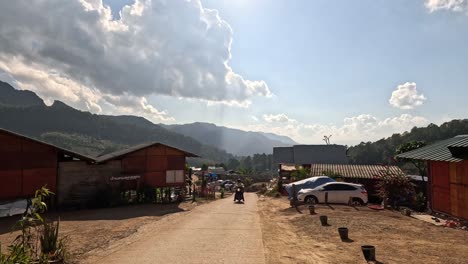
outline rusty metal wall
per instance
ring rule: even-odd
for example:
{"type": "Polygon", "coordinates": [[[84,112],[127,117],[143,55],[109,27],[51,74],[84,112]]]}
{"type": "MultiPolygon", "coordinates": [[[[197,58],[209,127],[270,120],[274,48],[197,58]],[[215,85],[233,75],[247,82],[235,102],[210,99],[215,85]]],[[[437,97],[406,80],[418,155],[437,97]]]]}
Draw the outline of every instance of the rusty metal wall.
{"type": "Polygon", "coordinates": [[[57,168],[57,151],[52,147],[44,145],[0,131],[0,179],[2,183],[0,186],[0,200],[5,200],[29,197],[33,195],[35,190],[46,184],[51,191],[56,192],[57,168]]]}
{"type": "Polygon", "coordinates": [[[143,184],[149,185],[155,187],[178,186],[184,183],[166,183],[166,170],[185,170],[185,154],[182,152],[172,148],[163,146],[153,146],[148,148],[135,152],[123,157],[122,162],[123,175],[141,175],[143,178],[143,184]]]}

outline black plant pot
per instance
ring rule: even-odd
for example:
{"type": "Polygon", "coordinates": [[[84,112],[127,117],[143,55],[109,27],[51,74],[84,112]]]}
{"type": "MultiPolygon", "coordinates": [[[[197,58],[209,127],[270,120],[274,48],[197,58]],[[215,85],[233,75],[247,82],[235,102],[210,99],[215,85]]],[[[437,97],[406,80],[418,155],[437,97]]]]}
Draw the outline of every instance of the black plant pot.
{"type": "Polygon", "coordinates": [[[361,247],[362,251],[365,259],[367,260],[365,261],[374,261],[376,260],[375,253],[375,247],[370,245],[364,245],[362,246],[361,247]]]}
{"type": "Polygon", "coordinates": [[[339,229],[338,227],[338,230],[341,240],[348,240],[348,228],[344,227],[340,227],[339,229]]]}
{"type": "Polygon", "coordinates": [[[311,215],[315,214],[315,206],[314,205],[310,205],[308,208],[311,215]]]}
{"type": "Polygon", "coordinates": [[[325,215],[321,215],[320,217],[320,221],[322,226],[327,226],[328,224],[328,217],[325,215]]]}

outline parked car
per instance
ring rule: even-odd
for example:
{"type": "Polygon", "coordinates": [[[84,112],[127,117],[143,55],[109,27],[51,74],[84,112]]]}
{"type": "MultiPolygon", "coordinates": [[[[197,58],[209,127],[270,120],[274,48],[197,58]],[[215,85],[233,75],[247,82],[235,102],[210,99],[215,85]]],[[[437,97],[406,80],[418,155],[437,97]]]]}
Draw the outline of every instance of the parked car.
{"type": "Polygon", "coordinates": [[[298,192],[298,200],[301,202],[312,204],[325,202],[325,193],[328,193],[328,203],[343,203],[347,204],[351,196],[353,203],[357,203],[361,205],[367,204],[368,200],[367,190],[362,185],[358,184],[340,182],[329,182],[315,188],[311,189],[303,189],[298,192]]]}
{"type": "Polygon", "coordinates": [[[292,185],[294,184],[296,188],[297,193],[298,192],[302,189],[312,189],[329,182],[335,182],[335,180],[327,176],[314,176],[316,177],[311,177],[306,179],[294,182],[284,185],[285,190],[288,192],[288,197],[291,201],[293,197],[293,190],[292,185]]]}
{"type": "Polygon", "coordinates": [[[230,180],[227,180],[225,181],[221,184],[222,185],[220,186],[226,190],[232,190],[232,188],[235,184],[234,182],[230,180]]]}

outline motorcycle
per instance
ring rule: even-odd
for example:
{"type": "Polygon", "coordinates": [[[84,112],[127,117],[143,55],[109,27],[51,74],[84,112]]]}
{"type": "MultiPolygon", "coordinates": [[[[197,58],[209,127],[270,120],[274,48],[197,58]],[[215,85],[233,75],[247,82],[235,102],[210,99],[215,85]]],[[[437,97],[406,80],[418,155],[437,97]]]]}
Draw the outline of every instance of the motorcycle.
{"type": "Polygon", "coordinates": [[[237,187],[236,187],[235,191],[234,202],[240,203],[244,203],[245,202],[244,195],[244,188],[239,186],[237,187]]]}

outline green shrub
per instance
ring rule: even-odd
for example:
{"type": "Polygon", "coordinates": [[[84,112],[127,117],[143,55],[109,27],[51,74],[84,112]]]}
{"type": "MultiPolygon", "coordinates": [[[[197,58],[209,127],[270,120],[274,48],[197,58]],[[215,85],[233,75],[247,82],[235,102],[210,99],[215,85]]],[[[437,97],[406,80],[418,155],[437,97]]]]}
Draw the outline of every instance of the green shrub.
{"type": "Polygon", "coordinates": [[[392,174],[388,168],[382,172],[379,176],[379,182],[377,185],[378,191],[378,195],[384,200],[384,204],[388,202],[392,205],[396,204],[399,200],[414,200],[414,186],[411,182],[409,178],[402,174],[392,174]]]}

